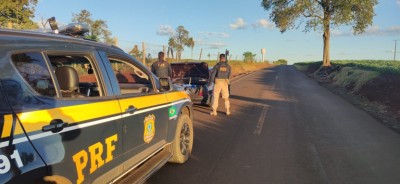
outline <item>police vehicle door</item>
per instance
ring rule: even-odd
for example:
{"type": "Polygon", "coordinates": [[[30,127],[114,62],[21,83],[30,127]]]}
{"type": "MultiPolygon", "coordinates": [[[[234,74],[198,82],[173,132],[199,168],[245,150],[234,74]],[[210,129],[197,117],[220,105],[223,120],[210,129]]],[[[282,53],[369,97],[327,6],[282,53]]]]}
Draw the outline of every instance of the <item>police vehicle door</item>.
{"type": "Polygon", "coordinates": [[[116,96],[119,100],[121,108],[123,112],[122,116],[124,120],[123,131],[123,148],[125,159],[127,160],[125,164],[126,168],[130,168],[136,165],[140,161],[159,150],[166,144],[166,140],[168,128],[168,102],[165,94],[163,93],[157,92],[152,76],[149,70],[139,62],[130,57],[103,53],[112,69],[117,81],[112,84],[118,84],[116,91],[119,90],[120,94],[116,96]]]}
{"type": "MultiPolygon", "coordinates": [[[[23,126],[30,140],[40,155],[48,166],[48,175],[55,175],[63,177],[74,183],[89,183],[95,178],[114,168],[121,162],[122,146],[122,123],[118,101],[113,96],[109,96],[107,91],[111,91],[109,81],[102,78],[106,73],[103,65],[99,65],[95,62],[100,59],[96,52],[82,50],[34,52],[26,52],[11,54],[11,60],[18,73],[14,77],[21,87],[15,102],[12,102],[12,106],[23,126]]],[[[6,91],[16,90],[9,87],[6,91]]],[[[74,47],[79,49],[79,44],[74,47]]],[[[27,141],[25,138],[19,141],[27,141]]]]}

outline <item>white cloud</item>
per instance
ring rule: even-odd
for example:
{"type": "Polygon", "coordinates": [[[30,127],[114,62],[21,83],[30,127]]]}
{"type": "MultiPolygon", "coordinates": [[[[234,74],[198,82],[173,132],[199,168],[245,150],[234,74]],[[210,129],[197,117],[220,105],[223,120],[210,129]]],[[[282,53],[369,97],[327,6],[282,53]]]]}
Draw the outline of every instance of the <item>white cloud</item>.
{"type": "MultiPolygon", "coordinates": [[[[367,28],[364,33],[360,34],[363,35],[374,36],[393,35],[399,35],[400,33],[400,25],[392,26],[383,29],[376,25],[374,25],[372,26],[367,28]]],[[[351,36],[354,34],[350,31],[344,32],[337,30],[331,30],[331,35],[334,36],[351,36]]]]}
{"type": "Polygon", "coordinates": [[[400,8],[400,0],[397,0],[396,3],[400,8]]]}
{"type": "Polygon", "coordinates": [[[174,34],[174,30],[171,26],[167,25],[161,25],[160,24],[159,29],[156,33],[158,34],[156,35],[163,36],[170,36],[174,34]]]}
{"type": "Polygon", "coordinates": [[[231,36],[227,33],[221,32],[200,32],[199,35],[203,37],[219,37],[224,38],[228,38],[231,36]]]}
{"type": "Polygon", "coordinates": [[[231,29],[237,30],[238,29],[246,29],[246,25],[245,21],[241,18],[239,17],[236,21],[235,23],[229,25],[231,29]]]}
{"type": "Polygon", "coordinates": [[[209,43],[208,45],[210,50],[211,49],[220,49],[227,46],[225,45],[227,44],[220,42],[215,42],[213,43],[209,43]]]}
{"type": "Polygon", "coordinates": [[[209,49],[220,49],[226,47],[227,45],[226,43],[220,42],[216,41],[218,42],[207,42],[200,39],[197,39],[197,46],[201,46],[209,49]]]}
{"type": "Polygon", "coordinates": [[[257,23],[252,24],[253,28],[257,28],[260,27],[268,29],[273,29],[275,27],[274,24],[265,19],[261,19],[256,22],[257,23]]]}
{"type": "Polygon", "coordinates": [[[367,28],[363,34],[372,35],[380,34],[381,30],[380,30],[379,26],[375,25],[372,26],[367,28]]]}
{"type": "Polygon", "coordinates": [[[231,36],[229,34],[222,32],[208,32],[207,35],[210,36],[215,36],[224,38],[228,38],[231,36]]]}

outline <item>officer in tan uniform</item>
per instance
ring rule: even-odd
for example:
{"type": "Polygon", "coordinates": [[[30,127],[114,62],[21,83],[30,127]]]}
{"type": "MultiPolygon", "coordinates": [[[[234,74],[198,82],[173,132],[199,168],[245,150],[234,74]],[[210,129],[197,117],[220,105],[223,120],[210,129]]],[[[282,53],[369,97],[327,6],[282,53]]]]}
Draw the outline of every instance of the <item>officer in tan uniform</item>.
{"type": "Polygon", "coordinates": [[[229,93],[228,86],[231,73],[231,68],[226,61],[226,57],[225,54],[220,54],[220,62],[219,62],[213,67],[212,72],[210,78],[210,82],[214,83],[213,95],[212,110],[211,115],[216,116],[217,114],[218,103],[219,99],[220,93],[222,93],[222,98],[223,98],[225,102],[226,114],[230,116],[230,110],[229,93]]]}

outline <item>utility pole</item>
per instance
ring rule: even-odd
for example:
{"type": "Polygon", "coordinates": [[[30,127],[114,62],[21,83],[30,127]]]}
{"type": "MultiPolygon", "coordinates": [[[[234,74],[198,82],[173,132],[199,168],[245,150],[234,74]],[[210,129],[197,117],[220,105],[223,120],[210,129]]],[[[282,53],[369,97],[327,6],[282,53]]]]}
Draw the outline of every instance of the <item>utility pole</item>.
{"type": "Polygon", "coordinates": [[[396,61],[396,54],[397,50],[396,52],[397,46],[397,41],[399,40],[394,40],[395,44],[394,55],[394,61],[396,61]]]}

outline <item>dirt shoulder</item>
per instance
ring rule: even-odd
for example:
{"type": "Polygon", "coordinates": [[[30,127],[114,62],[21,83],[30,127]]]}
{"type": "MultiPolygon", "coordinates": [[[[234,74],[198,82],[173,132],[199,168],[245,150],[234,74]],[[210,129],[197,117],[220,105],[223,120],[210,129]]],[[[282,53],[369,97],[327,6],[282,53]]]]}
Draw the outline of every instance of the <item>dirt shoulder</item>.
{"type": "Polygon", "coordinates": [[[380,121],[382,123],[388,127],[400,133],[400,75],[387,73],[381,73],[354,67],[335,66],[328,69],[320,69],[320,65],[314,64],[308,65],[297,65],[296,68],[303,72],[308,76],[318,81],[321,85],[355,105],[364,110],[380,121]]]}

